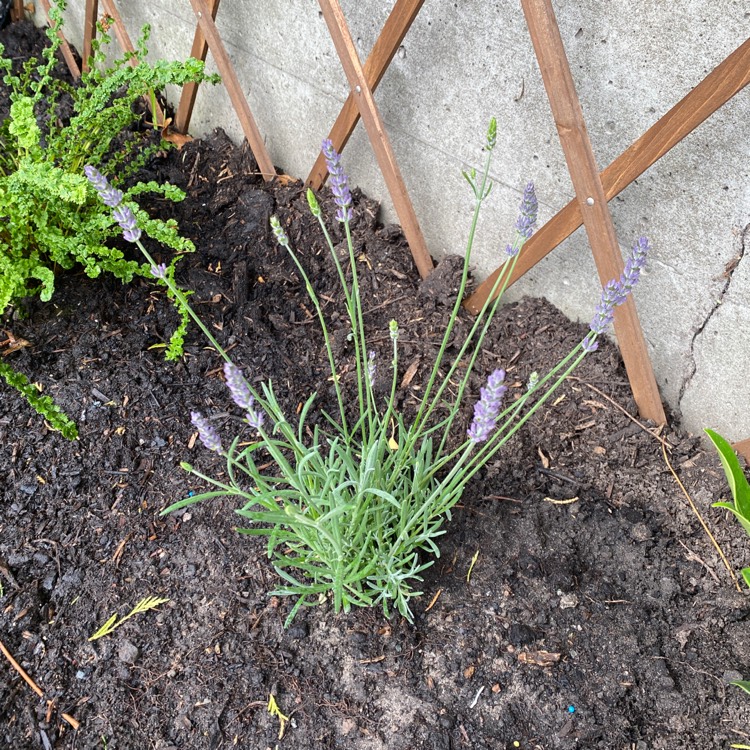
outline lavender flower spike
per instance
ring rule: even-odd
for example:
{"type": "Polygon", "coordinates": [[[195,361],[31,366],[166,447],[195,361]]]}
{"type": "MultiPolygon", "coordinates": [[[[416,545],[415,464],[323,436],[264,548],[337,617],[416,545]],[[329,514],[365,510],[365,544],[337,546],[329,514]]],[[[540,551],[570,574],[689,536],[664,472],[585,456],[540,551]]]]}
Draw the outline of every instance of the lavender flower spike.
{"type": "Polygon", "coordinates": [[[256,430],[260,430],[264,422],[264,417],[263,413],[259,410],[251,410],[246,413],[246,418],[248,422],[251,427],[256,430]]]}
{"type": "Polygon", "coordinates": [[[340,155],[336,152],[330,139],[325,139],[322,144],[322,152],[325,158],[330,177],[329,184],[333,193],[335,202],[339,208],[336,215],[337,220],[341,222],[349,222],[352,218],[352,197],[348,185],[348,179],[343,170],[340,155]]]}
{"type": "Polygon", "coordinates": [[[529,181],[524,190],[522,201],[519,207],[520,215],[516,224],[516,228],[519,234],[526,240],[530,238],[537,220],[538,212],[538,202],[536,197],[534,183],[529,181]]]}
{"type": "Polygon", "coordinates": [[[624,303],[626,298],[638,281],[650,247],[647,238],[641,237],[635,244],[628,257],[623,272],[618,280],[610,280],[603,289],[601,299],[595,310],[595,314],[590,325],[590,332],[583,341],[582,345],[585,351],[591,352],[597,349],[598,345],[594,339],[606,330],[613,320],[614,316],[614,308],[624,303]]]}
{"type": "Polygon", "coordinates": [[[289,240],[279,221],[278,217],[274,215],[270,217],[270,224],[273,232],[279,244],[285,247],[289,246],[289,240]]]}
{"type": "Polygon", "coordinates": [[[113,217],[123,229],[123,236],[127,241],[135,243],[140,239],[141,231],[137,226],[137,222],[132,210],[127,205],[120,205],[113,210],[113,217]]]}
{"type": "Polygon", "coordinates": [[[475,406],[473,421],[467,433],[470,441],[476,444],[486,441],[495,427],[496,421],[500,411],[503,397],[507,389],[503,382],[506,374],[504,370],[496,369],[488,378],[486,387],[480,390],[481,397],[475,406]]]}
{"type": "Polygon", "coordinates": [[[94,167],[90,165],[86,165],[84,168],[84,174],[95,189],[100,193],[109,188],[109,184],[106,178],[94,167]]]}
{"type": "Polygon", "coordinates": [[[207,419],[202,416],[200,412],[191,412],[191,422],[198,430],[200,440],[207,449],[218,453],[222,450],[220,437],[214,427],[210,425],[207,419]]]}
{"type": "Polygon", "coordinates": [[[244,378],[240,369],[232,363],[226,362],[224,365],[224,372],[226,384],[229,389],[233,399],[237,406],[244,410],[251,411],[254,405],[254,398],[251,393],[248,385],[244,378]]]}
{"type": "Polygon", "coordinates": [[[165,263],[161,263],[151,267],[150,271],[153,276],[158,279],[164,279],[167,274],[167,268],[165,263]]]}
{"type": "Polygon", "coordinates": [[[110,185],[106,177],[93,167],[89,165],[84,167],[84,173],[89,181],[99,194],[101,200],[109,207],[116,208],[121,202],[123,198],[123,193],[110,185]]]}
{"type": "Polygon", "coordinates": [[[128,206],[122,205],[123,193],[110,185],[106,177],[93,166],[86,165],[83,170],[88,180],[97,191],[104,204],[114,209],[113,214],[114,219],[118,222],[123,230],[123,236],[127,241],[135,243],[140,239],[141,233],[132,210],[128,206]]]}

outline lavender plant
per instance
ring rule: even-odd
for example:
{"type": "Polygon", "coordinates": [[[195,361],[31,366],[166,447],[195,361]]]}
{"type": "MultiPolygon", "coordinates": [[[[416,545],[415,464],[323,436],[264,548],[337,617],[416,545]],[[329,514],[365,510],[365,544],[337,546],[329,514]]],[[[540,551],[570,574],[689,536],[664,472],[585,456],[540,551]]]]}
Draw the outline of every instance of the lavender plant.
{"type": "MultiPolygon", "coordinates": [[[[415,417],[407,423],[397,406],[399,324],[390,322],[390,391],[386,400],[379,399],[373,386],[379,362],[367,342],[351,232],[352,198],[340,158],[328,140],[323,145],[339,220],[346,239],[350,280],[336,252],[316,196],[308,190],[308,203],[326,238],[343,292],[356,368],[356,408],[348,410],[327,324],[314,287],[276,216],[270,221],[278,243],[287,250],[307,290],[321,326],[338,407],[337,415],[324,414],[327,426],[306,424],[316,394],[304,403],[295,426],[286,419],[270,382],[264,382],[257,391],[185,304],[225,362],[224,374],[232,399],[243,412],[253,438],[247,443],[234,436],[228,446],[208,419],[196,411],[190,416],[204,446],[226,459],[227,479],[222,482],[183,463],[183,468],[213,486],[211,490],[174,503],[162,512],[167,513],[210,498],[231,495],[244,501],[237,513],[250,523],[239,532],[267,537],[267,551],[282,582],[272,594],[297,597],[286,623],[291,622],[301,606],[315,605],[331,596],[335,611],[349,611],[352,606],[382,606],[387,617],[395,610],[411,621],[411,605],[423,573],[440,553],[436,542],[468,482],[548,399],[585,356],[597,348],[597,340],[612,319],[614,308],[623,302],[636,283],[649,246],[645,239],[638,240],[621,277],[606,286],[586,337],[543,378],[533,373],[524,394],[508,404],[504,370],[497,368],[489,376],[474,407],[474,418],[463,440],[448,441],[465,397],[477,357],[513,268],[537,220],[537,201],[532,183],[525,188],[514,238],[506,250],[507,259],[492,291],[457,354],[449,361],[447,351],[466,288],[472,247],[480,209],[491,188],[489,173],[497,129],[493,118],[487,133],[484,170],[464,173],[474,195],[475,205],[459,292],[415,417]],[[459,384],[453,397],[447,395],[447,382],[455,377],[459,384]],[[275,470],[268,474],[269,457],[275,470]]],[[[172,280],[154,266],[153,272],[181,300],[172,280]]],[[[130,221],[122,221],[123,230],[133,232],[130,221]]]]}

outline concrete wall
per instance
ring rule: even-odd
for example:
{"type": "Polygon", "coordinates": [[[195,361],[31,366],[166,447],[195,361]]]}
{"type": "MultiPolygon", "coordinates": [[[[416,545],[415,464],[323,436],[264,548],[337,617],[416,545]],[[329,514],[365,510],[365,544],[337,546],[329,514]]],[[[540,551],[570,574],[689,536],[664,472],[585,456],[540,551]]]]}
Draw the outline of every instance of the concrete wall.
{"type": "MultiPolygon", "coordinates": [[[[480,275],[494,269],[511,234],[522,187],[529,178],[536,182],[541,220],[548,219],[574,195],[520,6],[517,2],[427,0],[375,95],[432,255],[463,252],[472,202],[459,170],[481,164],[481,147],[489,117],[498,117],[498,142],[492,175],[496,183],[482,220],[473,258],[480,275]]],[[[650,238],[655,249],[635,298],[662,393],[694,432],[711,425],[735,441],[750,437],[750,264],[749,93],[746,89],[609,204],[624,253],[642,233],[650,238]],[[724,268],[741,255],[735,269],[727,275],[724,268]]],[[[577,3],[554,3],[600,169],[608,164],[746,39],[750,30],[750,6],[746,0],[676,0],[669,2],[583,0],[577,3]]],[[[347,84],[316,0],[222,0],[217,23],[273,160],[288,174],[305,177],[347,93],[347,84]]],[[[509,298],[525,294],[546,296],[571,317],[587,321],[598,298],[597,277],[584,232],[579,230],[512,289],[509,298]]],[[[188,0],[121,0],[117,3],[133,37],[144,22],[152,24],[152,55],[181,59],[189,53],[195,21],[188,0]]],[[[359,126],[343,157],[352,182],[383,203],[383,221],[394,221],[393,210],[363,129],[359,126]]],[[[343,1],[343,7],[363,61],[392,7],[391,0],[343,1]]],[[[238,141],[242,132],[222,86],[200,92],[191,128],[197,135],[219,125],[238,141]]],[[[80,49],[84,0],[70,0],[67,34],[80,49]]]]}

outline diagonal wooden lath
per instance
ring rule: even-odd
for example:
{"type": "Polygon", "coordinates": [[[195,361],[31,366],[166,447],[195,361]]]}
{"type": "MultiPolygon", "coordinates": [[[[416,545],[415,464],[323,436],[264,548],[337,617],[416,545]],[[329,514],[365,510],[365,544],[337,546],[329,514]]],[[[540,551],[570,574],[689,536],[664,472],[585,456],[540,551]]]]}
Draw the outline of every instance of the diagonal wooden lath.
{"type": "MultiPolygon", "coordinates": [[[[101,0],[104,12],[109,19],[119,44],[123,51],[132,55],[129,60],[129,64],[134,67],[138,64],[135,50],[124,23],[115,4],[114,0],[101,0]]],[[[84,22],[84,44],[82,62],[82,68],[84,72],[88,70],[92,51],[92,42],[95,37],[99,0],[86,0],[84,22]]],[[[158,102],[153,102],[155,111],[152,112],[152,117],[160,127],[164,122],[164,114],[158,102]]],[[[151,112],[152,102],[150,97],[144,96],[144,101],[151,112]]],[[[80,77],[80,70],[77,76],[80,77]]]]}
{"type": "MultiPolygon", "coordinates": [[[[241,85],[222,41],[214,20],[217,3],[213,2],[211,8],[205,0],[190,0],[201,33],[212,54],[245,136],[263,177],[267,181],[276,178],[276,171],[243,92],[241,85]]],[[[194,48],[197,41],[194,39],[194,48]]]]}
{"type": "MultiPolygon", "coordinates": [[[[81,75],[81,71],[70,47],[62,31],[58,31],[57,35],[61,41],[60,49],[67,66],[71,74],[74,79],[79,79],[81,75]]],[[[50,23],[50,14],[51,8],[49,0],[40,0],[42,6],[45,12],[48,24],[50,23]]]]}
{"type": "MultiPolygon", "coordinates": [[[[363,66],[364,75],[371,91],[375,91],[410,27],[423,5],[424,0],[397,0],[363,66]]],[[[359,119],[359,112],[354,93],[350,92],[328,136],[337,152],[341,152],[348,141],[359,119]]],[[[324,183],[328,174],[325,159],[321,152],[305,182],[314,190],[318,190],[324,183]]]]}
{"type": "MultiPolygon", "coordinates": [[[[198,89],[198,83],[188,82],[183,88],[175,117],[175,127],[177,131],[187,134],[198,89]]],[[[195,31],[190,56],[205,63],[208,51],[208,44],[201,30],[200,24],[195,31]]],[[[220,0],[209,0],[208,9],[212,20],[215,20],[220,0]]]]}
{"type": "MultiPolygon", "coordinates": [[[[270,180],[276,177],[276,171],[243,93],[238,79],[214,22],[220,0],[190,0],[198,24],[194,37],[192,56],[204,61],[210,48],[246,138],[264,178],[270,180]]],[[[96,24],[99,1],[105,13],[112,19],[112,27],[122,48],[127,52],[135,52],[132,43],[113,0],[86,0],[84,27],[84,71],[88,67],[93,39],[96,32],[96,24]]],[[[197,89],[196,84],[188,84],[183,88],[178,113],[179,129],[187,130],[197,89]]],[[[164,116],[157,102],[155,118],[160,124],[164,124],[164,116]]],[[[130,64],[136,65],[138,61],[133,57],[130,64]]]]}
{"type": "MultiPolygon", "coordinates": [[[[602,285],[611,279],[619,277],[623,270],[623,262],[614,227],[581,108],[553,9],[550,0],[521,0],[534,48],[583,221],[602,285]]],[[[642,416],[660,424],[665,422],[666,418],[632,295],[615,310],[614,327],[635,400],[642,416]]]]}
{"type": "Polygon", "coordinates": [[[359,58],[345,18],[338,0],[318,0],[338,55],[350,86],[352,96],[357,108],[387,187],[419,273],[422,278],[426,277],[433,268],[432,260],[427,249],[426,244],[381,117],[375,102],[370,85],[359,58]]]}
{"type": "MultiPolygon", "coordinates": [[[[616,196],[720,108],[750,83],[750,38],[731,54],[601,173],[601,180],[608,202],[616,196]]],[[[582,225],[583,221],[581,208],[577,200],[573,199],[531,237],[518,259],[509,284],[519,279],[582,225]]],[[[483,282],[466,302],[467,308],[474,313],[478,312],[489,295],[500,270],[498,269],[483,282]]]]}

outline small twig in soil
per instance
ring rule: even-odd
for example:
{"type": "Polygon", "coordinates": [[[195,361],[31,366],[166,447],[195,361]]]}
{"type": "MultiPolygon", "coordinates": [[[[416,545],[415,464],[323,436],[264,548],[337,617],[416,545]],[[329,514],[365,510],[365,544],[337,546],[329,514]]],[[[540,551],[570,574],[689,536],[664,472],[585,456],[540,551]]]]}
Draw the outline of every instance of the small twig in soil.
{"type": "Polygon", "coordinates": [[[61,713],[62,718],[75,730],[78,730],[80,726],[80,722],[70,715],[66,713],[61,713]]]}
{"type": "Polygon", "coordinates": [[[555,505],[569,505],[579,500],[579,496],[574,496],[576,497],[565,499],[557,499],[549,497],[543,498],[544,502],[548,502],[555,505]]]}
{"type": "Polygon", "coordinates": [[[0,642],[0,649],[12,666],[27,683],[36,694],[41,698],[43,698],[43,691],[39,687],[18,663],[13,657],[1,641],[0,642]]]}
{"type": "Polygon", "coordinates": [[[701,564],[707,571],[716,582],[720,584],[719,578],[713,569],[698,555],[689,548],[682,540],[678,540],[680,544],[688,552],[687,559],[690,560],[695,561],[701,564]]]}
{"type": "Polygon", "coordinates": [[[433,597],[429,605],[425,608],[425,613],[431,610],[436,603],[441,594],[443,590],[441,587],[436,593],[433,597]]]}
{"type": "MultiPolygon", "coordinates": [[[[579,382],[585,385],[605,399],[637,425],[644,431],[652,437],[661,442],[663,447],[671,448],[667,441],[651,429],[647,427],[641,422],[631,415],[628,411],[609,396],[591,384],[575,376],[568,376],[568,380],[579,382]]],[[[657,430],[661,429],[660,425],[657,430]]]]}
{"type": "Polygon", "coordinates": [[[368,315],[382,308],[396,303],[408,298],[407,294],[402,296],[387,300],[367,310],[363,311],[363,315],[368,315]]]}
{"type": "Polygon", "coordinates": [[[694,513],[698,519],[705,532],[713,544],[734,582],[736,588],[738,592],[742,591],[736,576],[724,553],[702,516],[690,495],[681,481],[671,464],[667,455],[664,443],[662,446],[664,460],[674,478],[686,497],[694,513]]]}
{"type": "Polygon", "coordinates": [[[479,698],[481,694],[484,690],[484,686],[481,686],[478,690],[469,706],[469,709],[474,709],[476,706],[478,702],[479,698]]]}

